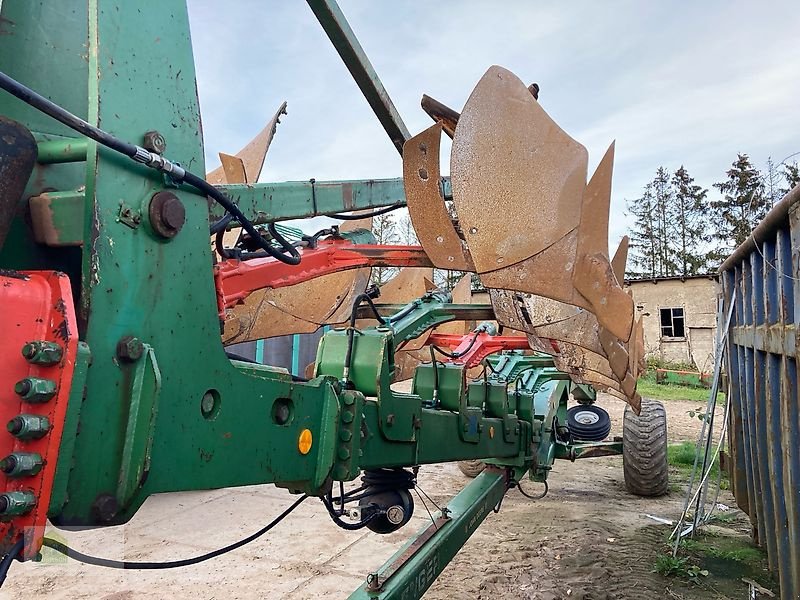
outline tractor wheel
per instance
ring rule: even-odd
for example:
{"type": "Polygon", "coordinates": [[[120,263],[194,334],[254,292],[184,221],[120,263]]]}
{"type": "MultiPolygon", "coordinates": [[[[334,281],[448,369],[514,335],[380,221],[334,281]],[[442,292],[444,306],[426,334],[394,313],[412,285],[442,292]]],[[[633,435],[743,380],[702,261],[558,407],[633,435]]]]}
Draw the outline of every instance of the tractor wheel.
{"type": "Polygon", "coordinates": [[[578,405],[567,410],[567,426],[572,437],[577,440],[588,441],[601,441],[606,438],[610,431],[611,427],[611,422],[608,413],[603,409],[595,405],[578,405]]]}
{"type": "Polygon", "coordinates": [[[666,494],[668,490],[667,433],[667,419],[663,404],[659,401],[642,398],[640,416],[636,415],[630,406],[626,406],[624,414],[623,433],[623,457],[625,486],[629,492],[641,496],[660,496],[666,494]]]}
{"type": "Polygon", "coordinates": [[[486,466],[484,462],[480,460],[467,460],[465,461],[459,461],[458,466],[462,473],[468,477],[473,478],[477,477],[485,468],[486,466]]]}

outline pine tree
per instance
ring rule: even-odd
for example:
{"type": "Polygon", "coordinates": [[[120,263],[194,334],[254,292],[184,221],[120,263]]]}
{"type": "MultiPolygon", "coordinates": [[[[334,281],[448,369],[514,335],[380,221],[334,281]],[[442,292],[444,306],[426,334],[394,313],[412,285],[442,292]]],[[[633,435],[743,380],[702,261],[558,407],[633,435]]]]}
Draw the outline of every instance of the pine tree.
{"type": "Polygon", "coordinates": [[[738,154],[737,158],[732,164],[732,168],[727,171],[727,180],[712,185],[722,193],[722,198],[711,202],[714,217],[712,224],[714,228],[713,237],[718,246],[709,254],[709,261],[719,264],[736,247],[746,240],[755,226],[762,220],[769,210],[770,202],[765,190],[764,181],[759,171],[751,162],[748,154],[738,154]]]}
{"type": "Polygon", "coordinates": [[[641,198],[626,201],[627,211],[635,219],[634,224],[630,232],[630,262],[634,269],[629,273],[633,275],[644,275],[650,277],[656,277],[658,268],[658,253],[657,249],[659,245],[657,238],[656,215],[655,201],[652,182],[646,185],[641,198]]]}
{"type": "Polygon", "coordinates": [[[788,164],[783,164],[783,170],[782,175],[785,182],[785,186],[781,187],[780,192],[781,197],[790,191],[794,187],[800,184],[800,168],[797,162],[795,162],[788,164]]]}
{"type": "Polygon", "coordinates": [[[654,196],[656,215],[656,239],[658,243],[658,276],[675,276],[677,269],[675,248],[671,242],[670,227],[674,211],[674,195],[671,185],[669,172],[663,167],[659,167],[652,183],[654,196]]]}
{"type": "Polygon", "coordinates": [[[671,213],[672,214],[670,230],[674,235],[670,236],[676,246],[677,274],[685,276],[705,273],[707,267],[704,249],[705,241],[704,237],[707,229],[707,208],[706,199],[708,190],[696,184],[683,165],[673,175],[671,181],[674,197],[671,213]]]}

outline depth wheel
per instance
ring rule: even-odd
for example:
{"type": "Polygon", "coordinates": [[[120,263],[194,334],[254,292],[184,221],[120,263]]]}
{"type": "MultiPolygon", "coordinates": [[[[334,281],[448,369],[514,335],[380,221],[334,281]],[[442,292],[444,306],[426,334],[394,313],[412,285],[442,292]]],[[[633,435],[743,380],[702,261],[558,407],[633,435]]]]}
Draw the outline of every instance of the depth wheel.
{"type": "Polygon", "coordinates": [[[640,415],[636,415],[630,406],[626,406],[624,414],[623,433],[623,457],[625,486],[630,493],[641,496],[660,496],[668,493],[667,430],[667,419],[663,404],[659,401],[642,398],[640,415]]]}
{"type": "Polygon", "coordinates": [[[484,462],[480,460],[467,460],[465,461],[459,461],[458,466],[462,473],[468,477],[473,478],[477,477],[485,468],[486,466],[484,462]]]}
{"type": "Polygon", "coordinates": [[[595,405],[578,405],[567,410],[567,425],[572,437],[577,440],[590,441],[601,441],[607,437],[611,428],[611,422],[608,413],[603,409],[595,405]]]}

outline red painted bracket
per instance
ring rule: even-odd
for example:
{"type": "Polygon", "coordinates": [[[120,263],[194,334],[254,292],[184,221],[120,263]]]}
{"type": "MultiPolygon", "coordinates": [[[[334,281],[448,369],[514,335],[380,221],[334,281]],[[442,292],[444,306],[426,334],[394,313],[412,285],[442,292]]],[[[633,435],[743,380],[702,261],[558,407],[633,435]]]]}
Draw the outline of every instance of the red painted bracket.
{"type": "Polygon", "coordinates": [[[58,454],[78,349],[78,333],[70,281],[67,275],[55,271],[19,272],[0,271],[0,330],[4,339],[0,351],[0,461],[13,454],[20,456],[38,455],[42,461],[41,470],[31,475],[11,476],[0,470],[0,494],[11,494],[14,498],[31,497],[33,506],[20,514],[0,516],[0,553],[4,554],[21,539],[26,540],[22,556],[26,560],[35,557],[41,547],[53,485],[58,454]],[[50,426],[41,432],[42,437],[23,439],[12,434],[7,424],[20,414],[46,418],[50,426]],[[32,342],[50,342],[50,350],[61,349],[44,360],[40,356],[27,358],[23,354],[23,347],[32,342]],[[30,381],[54,383],[53,393],[25,398],[24,391],[30,381]]]}
{"type": "Polygon", "coordinates": [[[430,260],[421,246],[384,245],[357,245],[345,239],[321,240],[314,249],[301,249],[301,262],[297,265],[289,265],[273,258],[258,258],[245,261],[230,258],[215,265],[215,283],[220,314],[224,318],[224,310],[240,303],[252,293],[260,289],[284,287],[299,284],[314,278],[336,272],[367,267],[432,267],[430,260]]]}
{"type": "Polygon", "coordinates": [[[453,353],[459,355],[451,361],[456,363],[463,364],[470,368],[479,365],[482,360],[492,354],[505,350],[529,350],[530,348],[527,338],[522,336],[494,336],[487,333],[479,333],[476,338],[474,333],[465,335],[444,334],[434,332],[429,337],[427,343],[434,345],[453,349],[453,353]]]}

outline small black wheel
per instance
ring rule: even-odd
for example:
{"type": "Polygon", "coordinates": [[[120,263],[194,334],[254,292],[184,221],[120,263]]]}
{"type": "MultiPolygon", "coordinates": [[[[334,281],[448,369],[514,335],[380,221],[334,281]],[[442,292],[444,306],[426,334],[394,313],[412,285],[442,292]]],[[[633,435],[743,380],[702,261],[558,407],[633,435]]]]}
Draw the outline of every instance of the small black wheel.
{"type": "Polygon", "coordinates": [[[486,466],[484,462],[480,460],[466,460],[464,461],[459,461],[458,466],[462,473],[468,477],[473,478],[477,477],[485,468],[486,466]]]}
{"type": "Polygon", "coordinates": [[[642,496],[660,496],[666,494],[668,490],[667,429],[667,418],[663,404],[655,400],[642,398],[640,415],[635,414],[630,406],[625,407],[623,430],[623,458],[625,486],[629,492],[642,496]]]}
{"type": "Polygon", "coordinates": [[[575,440],[592,441],[601,441],[606,438],[610,431],[611,427],[610,417],[606,411],[595,405],[578,405],[567,410],[567,425],[572,436],[575,440]]]}

